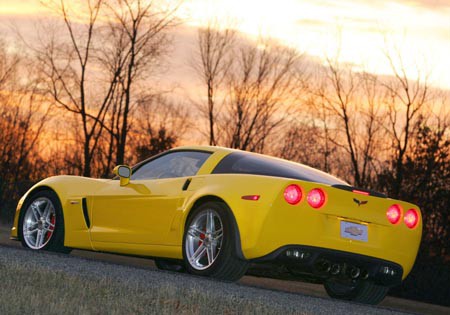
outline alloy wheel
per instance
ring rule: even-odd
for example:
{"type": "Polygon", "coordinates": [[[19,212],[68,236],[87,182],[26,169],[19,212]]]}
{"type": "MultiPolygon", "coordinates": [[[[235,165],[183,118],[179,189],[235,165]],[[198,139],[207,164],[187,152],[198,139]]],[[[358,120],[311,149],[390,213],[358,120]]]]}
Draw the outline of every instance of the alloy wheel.
{"type": "Polygon", "coordinates": [[[51,200],[45,197],[40,197],[33,201],[26,210],[23,222],[23,234],[24,240],[29,247],[33,249],[41,249],[47,245],[51,238],[55,230],[56,216],[55,208],[51,200]]]}
{"type": "Polygon", "coordinates": [[[219,255],[222,246],[223,234],[223,226],[222,221],[218,213],[212,209],[206,209],[198,213],[191,222],[188,229],[185,241],[187,259],[192,268],[199,270],[204,270],[210,267],[216,260],[219,255]]]}

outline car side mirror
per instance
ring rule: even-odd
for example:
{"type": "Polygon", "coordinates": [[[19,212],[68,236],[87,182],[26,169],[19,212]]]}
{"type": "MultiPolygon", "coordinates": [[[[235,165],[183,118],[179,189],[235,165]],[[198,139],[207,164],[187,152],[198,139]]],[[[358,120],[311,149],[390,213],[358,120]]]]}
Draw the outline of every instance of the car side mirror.
{"type": "Polygon", "coordinates": [[[119,165],[115,167],[113,171],[114,174],[120,177],[120,186],[125,186],[129,184],[132,172],[131,168],[129,166],[125,165],[119,165]]]}

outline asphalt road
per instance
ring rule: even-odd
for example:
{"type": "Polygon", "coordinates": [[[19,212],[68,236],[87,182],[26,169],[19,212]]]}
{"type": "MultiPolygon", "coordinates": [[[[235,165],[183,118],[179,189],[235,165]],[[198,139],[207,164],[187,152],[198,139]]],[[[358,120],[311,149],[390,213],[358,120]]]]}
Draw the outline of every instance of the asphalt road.
{"type": "Polygon", "coordinates": [[[6,256],[13,259],[47,260],[49,268],[66,272],[79,272],[96,274],[100,273],[112,275],[116,277],[130,277],[130,273],[138,279],[147,277],[153,281],[174,281],[181,285],[199,285],[198,281],[216,291],[219,296],[225,292],[231,292],[242,298],[264,297],[275,303],[288,303],[294,308],[313,314],[396,314],[401,312],[420,314],[450,314],[450,308],[424,303],[391,297],[387,297],[379,306],[369,306],[333,300],[328,297],[321,285],[298,282],[248,276],[243,277],[237,284],[221,282],[192,276],[161,271],[157,270],[152,260],[144,258],[140,258],[78,250],[74,250],[70,255],[54,255],[50,254],[36,255],[21,248],[20,242],[9,240],[9,227],[0,226],[0,259],[7,261],[6,256]]]}

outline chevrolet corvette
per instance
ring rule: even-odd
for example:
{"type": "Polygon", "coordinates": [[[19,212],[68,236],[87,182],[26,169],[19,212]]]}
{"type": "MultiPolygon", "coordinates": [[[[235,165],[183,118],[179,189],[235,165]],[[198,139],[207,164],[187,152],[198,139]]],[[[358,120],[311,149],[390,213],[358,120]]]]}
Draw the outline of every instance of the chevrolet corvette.
{"type": "Polygon", "coordinates": [[[354,187],[336,177],[301,164],[263,155],[219,147],[195,146],[176,148],[150,158],[132,167],[121,165],[114,169],[116,177],[112,179],[97,179],[75,176],[55,176],[43,180],[30,189],[19,201],[10,238],[21,241],[22,245],[33,250],[46,250],[67,253],[74,249],[80,249],[152,257],[158,268],[189,273],[229,281],[236,281],[245,274],[250,264],[264,264],[284,268],[323,284],[330,297],[377,305],[386,296],[389,287],[400,284],[411,270],[417,254],[422,232],[422,220],[419,208],[414,204],[389,198],[385,195],[374,191],[354,187]]]}

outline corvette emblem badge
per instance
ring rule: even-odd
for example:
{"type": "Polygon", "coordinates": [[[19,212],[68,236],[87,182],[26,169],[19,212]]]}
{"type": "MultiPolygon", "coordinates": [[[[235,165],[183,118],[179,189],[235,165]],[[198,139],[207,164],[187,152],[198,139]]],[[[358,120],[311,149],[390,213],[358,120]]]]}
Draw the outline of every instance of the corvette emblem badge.
{"type": "Polygon", "coordinates": [[[344,229],[345,233],[351,234],[353,236],[359,236],[363,234],[363,230],[355,226],[349,226],[344,229]]]}
{"type": "Polygon", "coordinates": [[[353,201],[358,204],[358,207],[362,205],[364,205],[368,203],[368,201],[359,200],[355,198],[353,198],[353,201]]]}

